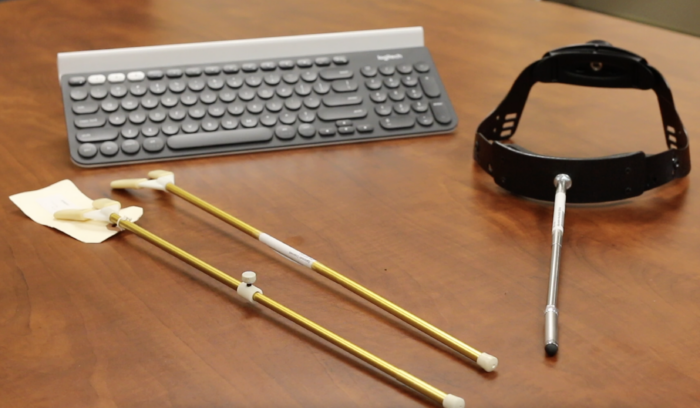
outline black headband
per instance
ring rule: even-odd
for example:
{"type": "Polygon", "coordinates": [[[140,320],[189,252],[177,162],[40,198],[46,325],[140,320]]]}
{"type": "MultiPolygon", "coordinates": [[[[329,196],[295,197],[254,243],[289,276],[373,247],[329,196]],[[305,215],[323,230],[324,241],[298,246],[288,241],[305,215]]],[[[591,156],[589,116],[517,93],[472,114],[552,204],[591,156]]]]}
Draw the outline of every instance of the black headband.
{"type": "Polygon", "coordinates": [[[512,193],[535,199],[553,201],[552,182],[557,174],[568,174],[574,182],[567,194],[567,201],[575,203],[592,203],[624,199],[640,195],[645,191],[685,176],[690,172],[690,158],[687,135],[674,105],[672,94],[662,75],[639,56],[601,41],[593,41],[586,44],[564,47],[546,53],[542,59],[531,64],[519,75],[505,99],[478,127],[475,140],[474,157],[477,163],[492,175],[496,183],[512,193]],[[530,89],[536,82],[559,83],[606,88],[620,88],[653,89],[658,98],[668,150],[654,155],[646,155],[642,152],[628,153],[605,157],[584,159],[563,158],[539,155],[528,151],[516,145],[499,143],[515,134],[530,89]]]}

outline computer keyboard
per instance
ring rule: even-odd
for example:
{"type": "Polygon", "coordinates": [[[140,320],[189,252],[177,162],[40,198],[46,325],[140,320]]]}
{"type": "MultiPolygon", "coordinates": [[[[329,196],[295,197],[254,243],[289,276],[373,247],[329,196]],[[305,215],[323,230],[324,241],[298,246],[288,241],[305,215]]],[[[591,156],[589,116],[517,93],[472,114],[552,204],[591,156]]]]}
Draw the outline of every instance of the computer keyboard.
{"type": "Polygon", "coordinates": [[[429,52],[423,44],[422,27],[410,28],[124,49],[81,52],[59,54],[59,76],[62,89],[71,158],[79,166],[92,167],[333,144],[360,142],[449,132],[456,127],[457,119],[429,52]]]}

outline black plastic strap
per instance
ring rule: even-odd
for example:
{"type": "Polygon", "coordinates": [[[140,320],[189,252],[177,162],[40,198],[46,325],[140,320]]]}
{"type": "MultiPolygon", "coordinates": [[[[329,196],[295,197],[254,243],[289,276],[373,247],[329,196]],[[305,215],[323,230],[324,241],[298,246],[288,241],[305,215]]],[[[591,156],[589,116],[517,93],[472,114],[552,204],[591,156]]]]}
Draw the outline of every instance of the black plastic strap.
{"type": "Polygon", "coordinates": [[[494,177],[497,184],[516,194],[547,201],[553,201],[552,184],[555,176],[564,173],[572,178],[573,186],[567,193],[567,201],[574,203],[589,203],[619,200],[640,195],[645,191],[686,175],[690,172],[690,157],[687,136],[674,104],[672,94],[662,75],[641,57],[603,42],[594,42],[550,51],[540,60],[527,67],[518,77],[504,100],[478,127],[474,149],[474,159],[494,177]],[[531,88],[536,82],[558,82],[576,85],[615,88],[653,89],[658,98],[668,151],[648,156],[641,152],[589,159],[560,158],[538,155],[513,144],[500,143],[514,135],[531,88]]]}

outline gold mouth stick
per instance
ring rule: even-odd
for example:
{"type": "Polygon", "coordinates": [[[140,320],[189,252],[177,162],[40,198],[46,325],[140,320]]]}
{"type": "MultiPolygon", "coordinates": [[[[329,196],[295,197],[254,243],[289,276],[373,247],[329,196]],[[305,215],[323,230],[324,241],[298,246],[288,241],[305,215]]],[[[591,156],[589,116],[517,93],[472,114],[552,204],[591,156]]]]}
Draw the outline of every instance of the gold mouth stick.
{"type": "Polygon", "coordinates": [[[318,324],[306,318],[263,294],[262,290],[252,284],[256,281],[256,273],[248,271],[243,273],[243,282],[238,281],[227,274],[119,215],[120,205],[116,200],[100,199],[93,202],[93,209],[87,210],[63,210],[55,213],[54,217],[58,219],[77,221],[95,220],[102,221],[107,220],[121,229],[129,231],[161,249],[180,259],[234,290],[240,295],[253,303],[259,303],[326,340],[417,391],[446,408],[464,408],[466,402],[461,398],[444,392],[400,369],[318,324]]]}
{"type": "Polygon", "coordinates": [[[404,321],[414,327],[474,361],[487,372],[494,371],[498,364],[498,358],[477,350],[427,322],[318,261],[251,226],[179,187],[175,184],[173,172],[157,170],[148,173],[149,178],[118,180],[111,182],[112,189],[150,188],[169,192],[178,196],[267,245],[284,257],[292,261],[308,268],[337,283],[404,321]]]}

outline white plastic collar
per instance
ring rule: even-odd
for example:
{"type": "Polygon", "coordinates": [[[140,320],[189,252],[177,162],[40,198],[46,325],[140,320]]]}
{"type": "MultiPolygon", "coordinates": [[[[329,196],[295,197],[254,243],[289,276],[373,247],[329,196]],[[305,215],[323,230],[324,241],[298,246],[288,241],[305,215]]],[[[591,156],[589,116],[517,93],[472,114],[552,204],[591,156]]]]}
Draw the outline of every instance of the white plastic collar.
{"type": "Polygon", "coordinates": [[[139,186],[143,188],[149,188],[157,190],[166,191],[166,185],[170,183],[171,184],[175,184],[174,178],[174,174],[170,174],[155,179],[149,180],[139,183],[139,186]]]}
{"type": "Polygon", "coordinates": [[[262,290],[254,285],[253,284],[256,279],[256,275],[253,271],[249,271],[242,273],[243,281],[239,285],[236,292],[250,302],[254,304],[254,295],[257,293],[263,294],[262,290]]]}
{"type": "Polygon", "coordinates": [[[114,206],[109,206],[96,210],[89,212],[84,214],[84,217],[92,220],[108,222],[110,221],[110,215],[114,213],[118,214],[121,209],[119,205],[112,205],[114,206]]]}

